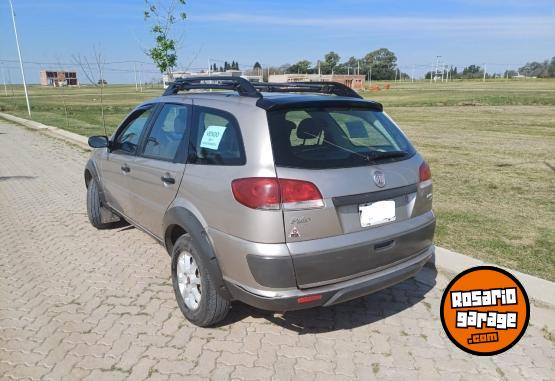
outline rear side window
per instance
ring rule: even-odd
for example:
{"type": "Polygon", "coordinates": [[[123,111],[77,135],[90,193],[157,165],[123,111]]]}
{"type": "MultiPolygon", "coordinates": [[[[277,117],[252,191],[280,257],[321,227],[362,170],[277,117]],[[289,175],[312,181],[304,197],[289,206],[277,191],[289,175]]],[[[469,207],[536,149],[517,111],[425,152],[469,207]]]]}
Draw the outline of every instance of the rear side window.
{"type": "Polygon", "coordinates": [[[415,150],[407,139],[389,118],[382,112],[368,109],[338,108],[309,108],[305,109],[280,110],[268,112],[268,118],[275,164],[279,166],[316,169],[352,167],[368,165],[375,162],[402,160],[414,155],[415,150]]]}
{"type": "Polygon", "coordinates": [[[218,110],[201,107],[197,107],[195,113],[192,132],[191,133],[189,157],[188,162],[194,164],[217,165],[244,165],[246,161],[240,132],[238,124],[235,118],[229,113],[218,110]]]}

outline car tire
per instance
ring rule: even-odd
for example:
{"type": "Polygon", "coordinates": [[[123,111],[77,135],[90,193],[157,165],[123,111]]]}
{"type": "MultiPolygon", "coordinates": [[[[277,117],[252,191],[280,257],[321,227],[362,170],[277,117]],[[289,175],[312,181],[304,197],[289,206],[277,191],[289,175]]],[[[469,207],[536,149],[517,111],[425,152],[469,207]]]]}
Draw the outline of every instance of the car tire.
{"type": "Polygon", "coordinates": [[[101,212],[103,207],[101,201],[97,183],[95,179],[92,179],[89,184],[87,190],[87,212],[88,218],[92,226],[98,229],[106,229],[111,227],[115,225],[115,222],[102,223],[102,217],[101,212]]]}
{"type": "Polygon", "coordinates": [[[226,316],[230,308],[230,302],[218,293],[213,280],[207,268],[207,258],[201,253],[198,243],[197,245],[189,234],[183,234],[175,243],[172,251],[171,270],[173,287],[178,305],[185,317],[194,324],[201,327],[205,327],[212,326],[222,321],[226,316]],[[199,294],[198,300],[193,300],[197,298],[192,296],[199,294]]]}

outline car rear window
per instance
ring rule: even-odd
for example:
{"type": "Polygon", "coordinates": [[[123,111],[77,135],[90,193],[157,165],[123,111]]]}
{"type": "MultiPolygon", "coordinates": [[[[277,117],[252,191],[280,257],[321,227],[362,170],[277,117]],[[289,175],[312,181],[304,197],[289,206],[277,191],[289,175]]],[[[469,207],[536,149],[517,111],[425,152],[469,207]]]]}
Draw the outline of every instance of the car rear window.
{"type": "Polygon", "coordinates": [[[403,160],[414,155],[415,150],[408,140],[387,115],[382,112],[368,109],[352,108],[306,108],[302,109],[277,110],[268,112],[268,118],[275,164],[279,166],[317,169],[350,167],[368,165],[375,162],[379,162],[403,160]]]}
{"type": "Polygon", "coordinates": [[[240,130],[236,119],[230,114],[226,112],[209,108],[197,106],[195,113],[192,132],[190,140],[189,155],[188,162],[192,164],[215,165],[224,165],[228,166],[239,165],[244,165],[246,161],[240,130]]]}

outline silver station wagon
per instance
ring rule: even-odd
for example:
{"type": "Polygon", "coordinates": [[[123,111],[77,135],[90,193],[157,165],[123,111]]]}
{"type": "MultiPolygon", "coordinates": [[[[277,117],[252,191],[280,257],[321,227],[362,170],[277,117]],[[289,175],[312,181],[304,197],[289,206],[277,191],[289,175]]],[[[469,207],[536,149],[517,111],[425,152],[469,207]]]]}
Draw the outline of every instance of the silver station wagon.
{"type": "Polygon", "coordinates": [[[213,325],[224,319],[234,299],[265,310],[284,311],[332,305],[363,296],[402,281],[416,274],[433,254],[435,219],[432,209],[432,181],[429,166],[383,109],[381,104],[363,99],[353,90],[339,83],[321,82],[279,84],[250,82],[239,77],[198,77],[177,80],[169,85],[163,96],[146,102],[134,109],[112,136],[93,136],[88,142],[95,149],[85,168],[88,217],[96,228],[109,228],[122,218],[162,243],[171,256],[171,275],[178,305],[188,320],[199,326],[213,325]]]}

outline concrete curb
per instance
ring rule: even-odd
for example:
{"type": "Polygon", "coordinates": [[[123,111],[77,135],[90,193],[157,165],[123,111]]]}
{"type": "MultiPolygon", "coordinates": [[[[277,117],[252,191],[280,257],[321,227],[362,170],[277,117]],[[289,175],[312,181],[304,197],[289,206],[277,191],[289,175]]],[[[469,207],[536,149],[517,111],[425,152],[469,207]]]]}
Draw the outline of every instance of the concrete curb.
{"type": "Polygon", "coordinates": [[[88,144],[88,138],[78,134],[74,133],[55,127],[46,125],[33,121],[18,117],[8,114],[4,113],[0,113],[0,117],[9,121],[11,121],[19,124],[30,129],[45,133],[50,136],[64,141],[77,146],[85,150],[90,151],[91,149],[88,144]]]}
{"type": "Polygon", "coordinates": [[[510,269],[499,266],[491,263],[487,263],[440,247],[436,247],[435,254],[429,262],[431,264],[435,263],[437,268],[446,272],[453,276],[469,268],[486,265],[496,266],[504,269],[508,271],[520,281],[525,289],[530,299],[545,304],[555,307],[555,283],[510,269]]]}
{"type": "MultiPolygon", "coordinates": [[[[481,261],[440,247],[436,247],[435,254],[429,262],[430,265],[435,265],[439,269],[453,276],[469,268],[478,266],[487,265],[497,266],[494,264],[489,264],[481,261]]],[[[505,268],[521,282],[526,290],[530,299],[555,307],[555,283],[513,270],[505,268]]],[[[3,113],[0,113],[0,117],[19,124],[31,129],[45,133],[50,136],[60,139],[72,144],[76,145],[85,150],[90,151],[91,149],[88,145],[88,138],[65,130],[3,113]]]]}

